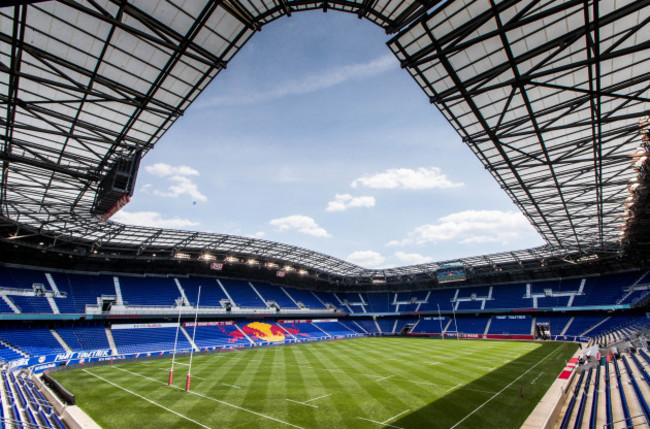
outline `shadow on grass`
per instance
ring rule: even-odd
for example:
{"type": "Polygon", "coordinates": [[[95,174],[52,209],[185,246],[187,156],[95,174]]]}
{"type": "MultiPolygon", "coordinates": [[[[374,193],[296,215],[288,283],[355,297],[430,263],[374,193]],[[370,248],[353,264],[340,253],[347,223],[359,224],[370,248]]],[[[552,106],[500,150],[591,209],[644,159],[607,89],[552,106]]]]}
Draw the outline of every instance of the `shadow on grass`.
{"type": "MultiPolygon", "coordinates": [[[[407,429],[434,428],[477,428],[514,429],[519,428],[538,403],[555,380],[577,348],[575,344],[550,342],[542,343],[540,347],[490,372],[478,379],[455,390],[449,394],[393,422],[387,422],[386,428],[394,427],[407,429]],[[520,380],[523,396],[520,395],[520,380]]],[[[472,366],[473,362],[468,362],[466,366],[472,366]]],[[[490,361],[486,360],[484,365],[489,365],[490,361]]]]}

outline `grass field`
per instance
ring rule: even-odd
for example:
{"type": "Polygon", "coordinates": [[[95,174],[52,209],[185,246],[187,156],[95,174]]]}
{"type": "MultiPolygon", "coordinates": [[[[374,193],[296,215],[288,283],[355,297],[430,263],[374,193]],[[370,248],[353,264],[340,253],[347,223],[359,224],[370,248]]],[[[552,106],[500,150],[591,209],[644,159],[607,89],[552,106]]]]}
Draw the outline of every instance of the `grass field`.
{"type": "MultiPolygon", "coordinates": [[[[385,337],[313,343],[195,356],[192,369],[192,393],[184,392],[187,366],[176,366],[174,387],[166,386],[171,360],[140,361],[59,372],[53,376],[77,396],[77,404],[104,428],[320,428],[519,428],[578,347],[570,344],[468,340],[464,341],[385,337]],[[520,379],[523,385],[524,397],[520,397],[520,379]]],[[[190,358],[181,358],[179,362],[187,363],[190,358]]]]}

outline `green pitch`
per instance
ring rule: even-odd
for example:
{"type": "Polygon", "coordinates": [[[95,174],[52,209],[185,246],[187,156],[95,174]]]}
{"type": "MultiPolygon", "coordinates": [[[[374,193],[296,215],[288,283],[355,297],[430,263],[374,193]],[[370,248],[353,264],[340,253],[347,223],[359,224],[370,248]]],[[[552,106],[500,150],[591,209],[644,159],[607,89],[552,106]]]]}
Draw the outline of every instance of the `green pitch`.
{"type": "MultiPolygon", "coordinates": [[[[385,338],[363,338],[195,356],[192,369],[192,393],[184,392],[187,366],[176,366],[174,387],[166,386],[171,359],[126,363],[60,372],[53,376],[77,396],[78,405],[104,428],[308,428],[519,428],[563,368],[578,346],[560,343],[513,342],[468,340],[464,341],[390,337],[385,338]],[[523,388],[523,399],[520,395],[520,380],[523,388]]],[[[188,363],[190,358],[182,358],[177,362],[188,363]]]]}

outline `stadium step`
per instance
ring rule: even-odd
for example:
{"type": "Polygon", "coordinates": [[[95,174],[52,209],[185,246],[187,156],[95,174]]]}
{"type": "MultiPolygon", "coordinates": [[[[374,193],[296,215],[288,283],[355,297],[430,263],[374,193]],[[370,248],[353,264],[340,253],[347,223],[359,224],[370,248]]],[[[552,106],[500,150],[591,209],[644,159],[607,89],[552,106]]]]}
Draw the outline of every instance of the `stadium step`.
{"type": "Polygon", "coordinates": [[[486,327],[483,333],[484,337],[487,336],[489,330],[492,322],[492,317],[489,317],[487,322],[486,327]]]}
{"type": "Polygon", "coordinates": [[[50,306],[53,313],[54,314],[60,314],[60,311],[54,299],[51,295],[47,295],[46,298],[50,306]]]}
{"type": "Polygon", "coordinates": [[[572,316],[568,321],[564,328],[560,333],[560,335],[565,335],[566,331],[568,330],[575,318],[575,317],[572,316]]]}
{"type": "Polygon", "coordinates": [[[105,329],[107,339],[111,349],[113,355],[119,355],[116,344],[113,337],[111,329],[107,326],[105,329]]]}
{"type": "Polygon", "coordinates": [[[187,340],[190,344],[193,347],[194,351],[198,351],[199,349],[195,343],[192,338],[183,326],[179,326],[181,331],[185,336],[187,340]]]}
{"type": "Polygon", "coordinates": [[[174,278],[174,281],[178,289],[182,299],[182,304],[185,305],[189,305],[189,302],[187,298],[184,290],[178,278],[174,278]]]}
{"type": "Polygon", "coordinates": [[[0,294],[0,296],[5,302],[12,310],[14,313],[19,314],[21,313],[20,309],[16,306],[14,302],[5,294],[0,294]]]}
{"type": "Polygon", "coordinates": [[[23,356],[24,357],[29,357],[29,355],[21,350],[12,346],[12,345],[2,340],[0,340],[0,344],[23,356]]]}
{"type": "Polygon", "coordinates": [[[260,298],[261,302],[263,302],[267,308],[269,308],[269,304],[267,302],[257,289],[252,282],[248,282],[248,284],[259,298],[260,298]]]}
{"type": "Polygon", "coordinates": [[[580,334],[580,336],[585,336],[590,332],[597,328],[597,327],[601,325],[610,319],[611,319],[611,316],[608,316],[594,325],[589,328],[585,331],[580,334]]]}
{"type": "Polygon", "coordinates": [[[113,282],[115,290],[116,302],[117,305],[124,305],[123,300],[120,283],[119,278],[116,276],[113,277],[113,282]]]}
{"type": "Polygon", "coordinates": [[[50,329],[50,331],[52,335],[57,341],[65,350],[68,353],[72,353],[73,351],[58,333],[54,329],[50,329]]]}

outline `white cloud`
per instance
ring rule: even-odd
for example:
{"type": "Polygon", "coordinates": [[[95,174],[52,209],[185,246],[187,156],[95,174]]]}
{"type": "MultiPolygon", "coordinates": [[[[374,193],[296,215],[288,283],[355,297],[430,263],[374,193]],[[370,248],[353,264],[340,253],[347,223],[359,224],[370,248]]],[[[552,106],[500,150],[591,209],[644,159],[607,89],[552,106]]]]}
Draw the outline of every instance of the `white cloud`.
{"type": "Polygon", "coordinates": [[[265,232],[264,231],[260,231],[255,233],[249,234],[248,234],[245,236],[252,238],[260,239],[264,237],[265,236],[265,232]]]}
{"type": "Polygon", "coordinates": [[[198,190],[197,184],[187,177],[181,176],[172,176],[168,179],[176,183],[169,186],[167,191],[154,190],[154,194],[165,197],[177,197],[186,194],[190,196],[195,200],[204,202],[207,201],[207,197],[198,190]]]}
{"type": "Polygon", "coordinates": [[[136,212],[120,211],[113,216],[111,220],[129,225],[137,225],[150,227],[169,228],[185,228],[198,225],[198,223],[190,220],[177,217],[169,218],[163,218],[160,212],[146,211],[136,212]]]}
{"type": "MultiPolygon", "coordinates": [[[[184,195],[189,195],[193,200],[203,202],[207,201],[207,197],[198,190],[198,185],[191,179],[186,176],[198,176],[199,172],[195,169],[191,167],[183,165],[179,166],[175,166],[165,163],[158,163],[145,167],[146,172],[158,177],[165,178],[173,183],[164,191],[153,188],[153,194],[168,198],[175,198],[184,195]]],[[[152,185],[148,184],[142,187],[143,192],[149,192],[152,185]]]]}
{"type": "Polygon", "coordinates": [[[376,202],[374,197],[370,196],[366,196],[354,197],[349,194],[336,194],[334,200],[329,202],[326,209],[329,212],[345,211],[349,208],[360,207],[374,207],[376,202]]]}
{"type": "Polygon", "coordinates": [[[347,257],[347,261],[365,268],[377,268],[384,263],[385,259],[382,255],[377,252],[369,250],[364,251],[356,251],[352,253],[347,257]]]}
{"type": "Polygon", "coordinates": [[[152,165],[145,167],[145,171],[151,174],[159,177],[176,176],[198,176],[199,172],[193,168],[188,166],[183,165],[179,166],[173,166],[169,164],[165,163],[157,163],[152,165]]]}
{"type": "Polygon", "coordinates": [[[324,71],[320,74],[310,75],[300,80],[295,79],[281,83],[276,87],[267,91],[254,92],[245,94],[232,94],[214,97],[203,101],[198,101],[197,105],[201,107],[218,107],[255,104],[281,98],[287,96],[311,93],[338,85],[350,80],[355,80],[375,76],[399,67],[399,61],[391,54],[387,54],[365,63],[358,63],[341,66],[324,71]]]}
{"type": "Polygon", "coordinates": [[[444,188],[452,188],[464,186],[464,183],[455,183],[449,180],[439,167],[423,167],[416,169],[401,168],[395,169],[389,169],[383,172],[368,176],[361,177],[354,180],[351,185],[354,188],[361,186],[378,189],[421,189],[444,188]]]}
{"type": "Polygon", "coordinates": [[[410,265],[414,265],[427,263],[433,261],[433,258],[424,256],[420,254],[416,253],[408,253],[399,251],[395,253],[395,257],[399,259],[403,263],[410,265]]]}
{"type": "Polygon", "coordinates": [[[439,218],[438,223],[421,225],[410,232],[406,239],[399,241],[391,241],[388,245],[422,244],[441,241],[456,240],[461,244],[496,242],[503,244],[507,244],[526,235],[534,233],[533,228],[525,217],[518,211],[476,210],[469,210],[452,214],[439,218]]]}
{"type": "Polygon", "coordinates": [[[302,215],[293,215],[285,217],[274,219],[270,221],[270,225],[275,226],[280,231],[284,231],[295,230],[301,233],[317,237],[330,237],[330,234],[323,228],[318,225],[313,218],[302,215]]]}

